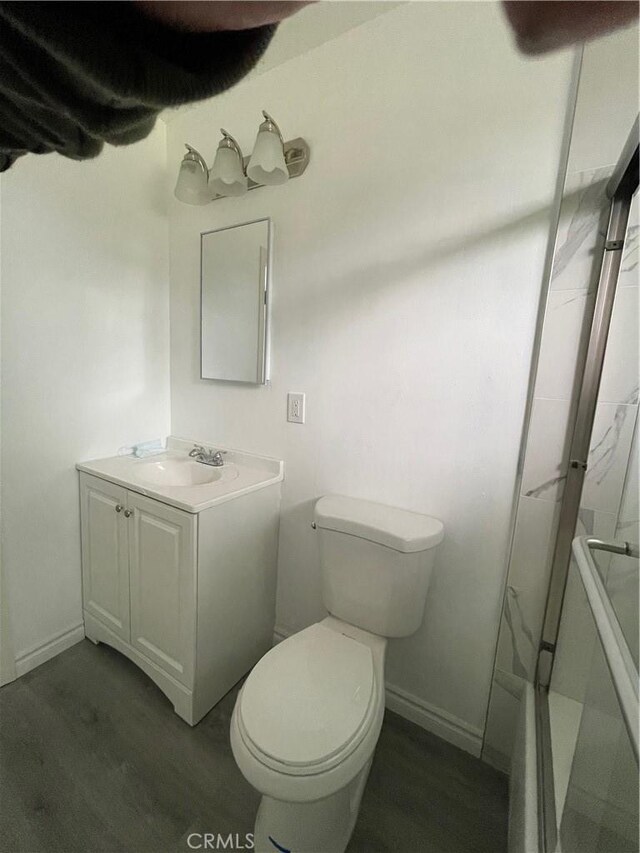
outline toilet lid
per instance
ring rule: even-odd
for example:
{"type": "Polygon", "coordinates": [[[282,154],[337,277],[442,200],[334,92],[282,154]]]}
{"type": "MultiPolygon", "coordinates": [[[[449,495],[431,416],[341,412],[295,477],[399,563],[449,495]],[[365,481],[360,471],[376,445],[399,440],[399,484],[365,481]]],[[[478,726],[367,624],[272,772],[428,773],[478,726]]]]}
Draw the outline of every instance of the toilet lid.
{"type": "Polygon", "coordinates": [[[282,764],[299,767],[323,762],[345,749],[351,741],[357,740],[369,717],[368,711],[373,701],[375,679],[371,649],[353,639],[329,629],[318,623],[292,636],[269,651],[254,668],[243,687],[239,709],[244,732],[262,753],[282,764]]]}

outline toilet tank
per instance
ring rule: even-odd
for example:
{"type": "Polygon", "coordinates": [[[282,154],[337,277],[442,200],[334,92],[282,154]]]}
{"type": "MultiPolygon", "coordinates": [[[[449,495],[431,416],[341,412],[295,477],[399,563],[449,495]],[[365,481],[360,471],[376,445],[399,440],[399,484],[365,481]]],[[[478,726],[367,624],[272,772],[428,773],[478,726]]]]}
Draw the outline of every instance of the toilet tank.
{"type": "Polygon", "coordinates": [[[314,518],[319,537],[324,603],[330,613],[343,621],[384,637],[403,637],[414,633],[421,624],[436,550],[444,535],[443,523],[429,516],[368,501],[337,495],[328,495],[319,499],[315,505],[314,518]]]}

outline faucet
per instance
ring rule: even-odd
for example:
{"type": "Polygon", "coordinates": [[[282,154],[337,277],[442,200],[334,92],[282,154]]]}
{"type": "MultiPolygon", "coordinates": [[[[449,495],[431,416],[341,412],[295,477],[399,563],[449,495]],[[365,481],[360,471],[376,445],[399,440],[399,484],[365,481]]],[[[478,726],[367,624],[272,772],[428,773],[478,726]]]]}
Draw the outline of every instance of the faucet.
{"type": "Polygon", "coordinates": [[[197,462],[214,467],[220,467],[224,465],[223,455],[221,451],[207,450],[201,446],[195,445],[189,453],[189,457],[194,458],[197,462]]]}

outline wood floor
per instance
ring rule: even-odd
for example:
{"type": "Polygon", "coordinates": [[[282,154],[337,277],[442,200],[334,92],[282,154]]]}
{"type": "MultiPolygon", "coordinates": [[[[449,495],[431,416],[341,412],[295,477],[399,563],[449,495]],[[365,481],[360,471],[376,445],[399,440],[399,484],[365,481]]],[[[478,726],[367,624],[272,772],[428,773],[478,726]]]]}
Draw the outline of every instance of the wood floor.
{"type": "MultiPolygon", "coordinates": [[[[96,646],[85,640],[17,681],[0,689],[0,850],[4,853],[89,853],[100,851],[139,853],[189,850],[186,840],[190,832],[251,833],[259,798],[237,770],[229,744],[229,722],[235,699],[235,689],[192,730],[177,717],[163,694],[132,664],[107,646],[96,646]]],[[[506,779],[488,766],[388,711],[348,853],[395,851],[401,853],[499,853],[506,850],[507,792],[506,779]]]]}

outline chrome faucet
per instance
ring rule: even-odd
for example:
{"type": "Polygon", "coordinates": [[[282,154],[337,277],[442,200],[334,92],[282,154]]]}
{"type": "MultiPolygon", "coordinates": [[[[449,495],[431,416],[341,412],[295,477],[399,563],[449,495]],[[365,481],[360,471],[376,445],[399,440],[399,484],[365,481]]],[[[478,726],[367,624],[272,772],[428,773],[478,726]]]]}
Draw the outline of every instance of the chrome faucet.
{"type": "Polygon", "coordinates": [[[223,455],[221,451],[206,450],[203,446],[195,445],[189,453],[189,457],[194,458],[197,462],[214,467],[220,467],[224,465],[223,455]]]}

